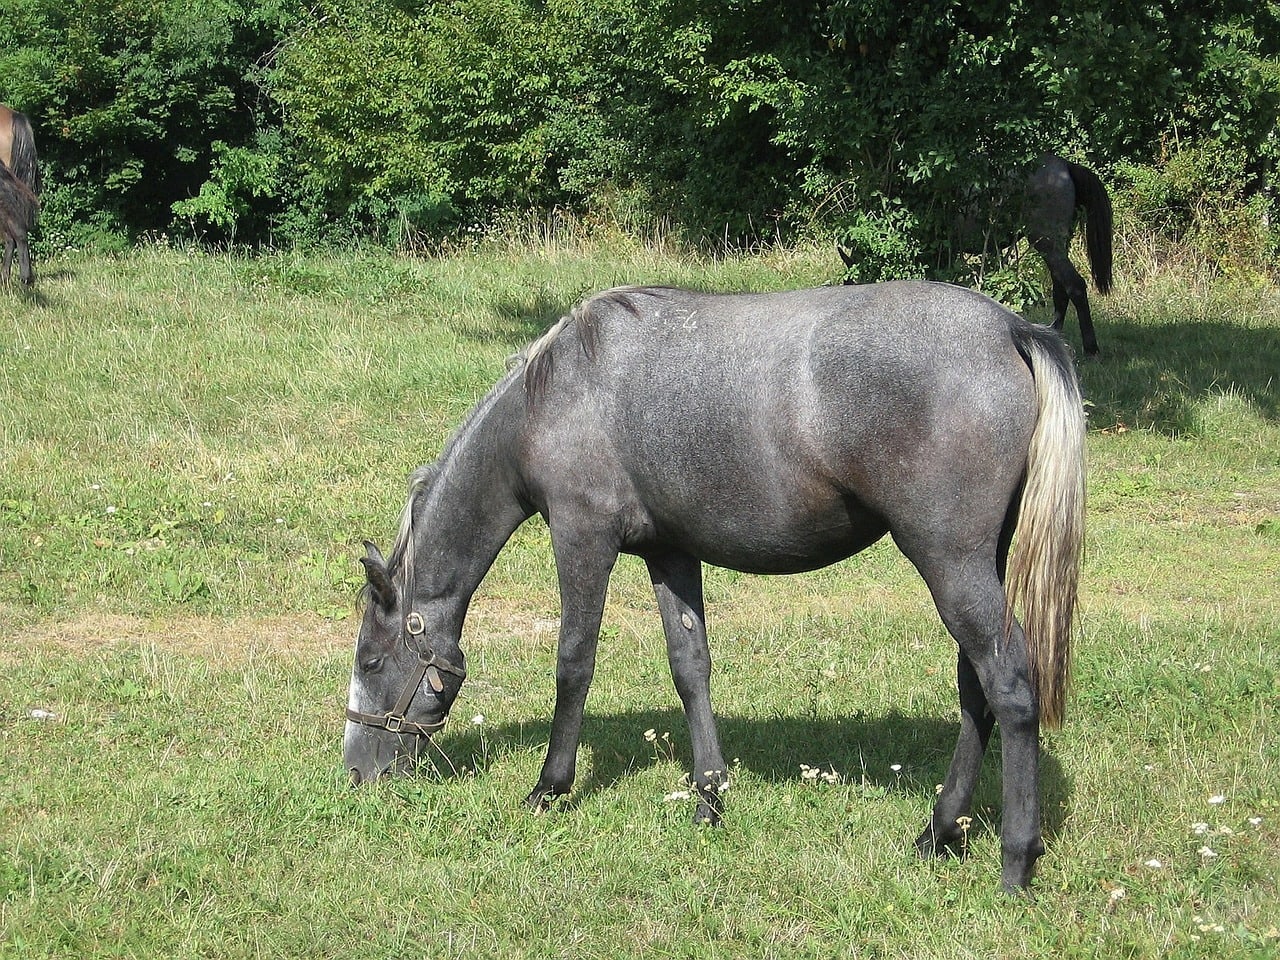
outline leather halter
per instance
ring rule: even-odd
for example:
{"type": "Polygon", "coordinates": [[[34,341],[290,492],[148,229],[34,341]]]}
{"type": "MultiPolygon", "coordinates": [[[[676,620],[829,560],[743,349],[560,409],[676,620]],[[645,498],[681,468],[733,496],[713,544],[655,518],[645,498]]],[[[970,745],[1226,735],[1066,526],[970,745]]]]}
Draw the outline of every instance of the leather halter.
{"type": "Polygon", "coordinates": [[[406,720],[406,712],[425,679],[435,693],[442,693],[444,686],[439,672],[451,673],[462,680],[466,677],[465,668],[437,655],[428,645],[424,648],[421,644],[409,640],[420,636],[425,632],[425,623],[422,616],[414,610],[406,616],[404,628],[405,647],[417,653],[418,661],[394,706],[384,714],[370,714],[346,708],[346,717],[355,722],[387,730],[394,734],[409,734],[419,736],[429,736],[443,728],[447,718],[436,722],[424,723],[406,720]]]}

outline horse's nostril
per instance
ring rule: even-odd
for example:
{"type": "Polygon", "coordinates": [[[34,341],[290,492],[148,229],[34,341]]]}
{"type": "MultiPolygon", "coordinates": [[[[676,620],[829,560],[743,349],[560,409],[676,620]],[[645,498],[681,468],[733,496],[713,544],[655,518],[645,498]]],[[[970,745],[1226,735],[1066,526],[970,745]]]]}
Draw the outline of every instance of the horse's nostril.
{"type": "Polygon", "coordinates": [[[361,774],[358,768],[353,767],[349,769],[350,785],[352,788],[360,786],[363,781],[361,774]]]}

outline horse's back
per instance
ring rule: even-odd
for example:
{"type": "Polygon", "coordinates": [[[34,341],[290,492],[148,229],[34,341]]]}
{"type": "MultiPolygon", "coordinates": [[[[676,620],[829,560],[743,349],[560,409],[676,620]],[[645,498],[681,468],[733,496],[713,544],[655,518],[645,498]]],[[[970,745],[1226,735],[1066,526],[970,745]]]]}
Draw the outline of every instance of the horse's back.
{"type": "Polygon", "coordinates": [[[1027,178],[1024,202],[1024,220],[1029,237],[1033,243],[1039,238],[1056,241],[1065,244],[1069,243],[1073,225],[1077,200],[1075,186],[1071,173],[1071,166],[1065,159],[1048,153],[1041,164],[1027,178]]]}
{"type": "Polygon", "coordinates": [[[529,466],[545,495],[602,501],[602,508],[626,517],[634,539],[679,537],[684,547],[714,563],[746,569],[785,570],[821,565],[860,549],[920,511],[934,511],[937,499],[991,499],[990,517],[997,525],[1017,485],[1036,412],[1029,370],[1013,346],[1009,325],[1020,320],[980,294],[939,284],[906,282],[764,294],[721,295],[653,288],[612,291],[588,302],[550,348],[556,368],[545,397],[534,401],[530,413],[529,466]]]}

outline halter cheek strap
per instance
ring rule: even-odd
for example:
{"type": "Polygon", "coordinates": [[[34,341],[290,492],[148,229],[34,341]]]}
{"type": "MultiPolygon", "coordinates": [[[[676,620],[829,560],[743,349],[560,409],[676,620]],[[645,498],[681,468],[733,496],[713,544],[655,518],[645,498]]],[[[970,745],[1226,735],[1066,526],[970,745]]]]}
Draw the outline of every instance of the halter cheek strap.
{"type": "Polygon", "coordinates": [[[393,708],[385,714],[369,714],[347,708],[346,715],[349,720],[366,725],[384,729],[396,734],[404,733],[419,736],[429,736],[445,726],[445,719],[430,724],[406,720],[406,715],[409,707],[425,679],[435,693],[443,693],[444,685],[439,672],[451,673],[463,680],[466,676],[465,668],[435,654],[430,648],[410,642],[408,638],[421,636],[425,631],[425,623],[421,615],[415,611],[407,615],[405,623],[406,646],[418,652],[418,660],[393,708]]]}

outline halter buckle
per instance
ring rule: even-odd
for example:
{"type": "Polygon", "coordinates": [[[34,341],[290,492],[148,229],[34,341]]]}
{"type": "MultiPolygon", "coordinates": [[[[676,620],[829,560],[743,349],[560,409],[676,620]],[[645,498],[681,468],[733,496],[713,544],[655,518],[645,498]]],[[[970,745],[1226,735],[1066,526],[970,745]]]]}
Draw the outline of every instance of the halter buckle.
{"type": "Polygon", "coordinates": [[[416,611],[412,611],[407,616],[405,622],[405,629],[407,633],[413,636],[417,636],[425,633],[425,622],[421,614],[416,611]]]}
{"type": "Polygon", "coordinates": [[[394,734],[398,734],[402,731],[405,720],[405,716],[398,716],[391,714],[387,714],[385,718],[385,729],[394,734]]]}

